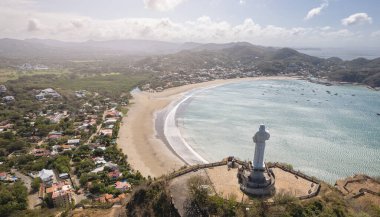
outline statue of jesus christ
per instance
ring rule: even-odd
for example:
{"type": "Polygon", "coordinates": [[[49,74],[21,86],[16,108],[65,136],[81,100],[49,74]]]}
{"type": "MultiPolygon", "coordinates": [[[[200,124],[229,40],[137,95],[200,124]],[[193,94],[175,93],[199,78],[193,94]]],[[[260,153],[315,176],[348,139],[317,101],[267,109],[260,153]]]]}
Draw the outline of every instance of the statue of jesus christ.
{"type": "Polygon", "coordinates": [[[265,142],[267,140],[269,140],[270,136],[269,132],[265,130],[265,125],[261,124],[258,133],[257,131],[253,138],[253,142],[255,143],[255,151],[253,163],[253,169],[256,170],[264,170],[265,168],[264,160],[265,142]]]}

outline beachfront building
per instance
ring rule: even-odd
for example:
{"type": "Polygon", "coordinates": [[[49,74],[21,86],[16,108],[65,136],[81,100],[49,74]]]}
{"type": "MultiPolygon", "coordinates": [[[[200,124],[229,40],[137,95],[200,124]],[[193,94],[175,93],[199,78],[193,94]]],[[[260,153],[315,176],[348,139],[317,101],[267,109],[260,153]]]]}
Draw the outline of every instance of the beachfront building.
{"type": "Polygon", "coordinates": [[[108,118],[117,118],[122,117],[122,113],[118,111],[115,109],[109,109],[111,110],[107,110],[105,113],[105,117],[108,118]]]}
{"type": "Polygon", "coordinates": [[[115,189],[120,190],[122,192],[124,192],[130,189],[131,189],[131,185],[126,181],[117,181],[115,184],[115,189]]]}
{"type": "Polygon", "coordinates": [[[111,129],[101,129],[100,131],[100,135],[107,137],[112,137],[113,133],[113,130],[111,129]]]}

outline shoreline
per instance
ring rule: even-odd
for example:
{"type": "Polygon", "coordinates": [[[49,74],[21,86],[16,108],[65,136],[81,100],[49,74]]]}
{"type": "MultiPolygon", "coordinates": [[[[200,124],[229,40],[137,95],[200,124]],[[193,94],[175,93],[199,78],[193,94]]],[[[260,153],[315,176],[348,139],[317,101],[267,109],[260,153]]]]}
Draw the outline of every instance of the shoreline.
{"type": "MultiPolygon", "coordinates": [[[[271,77],[267,77],[239,78],[238,79],[218,80],[181,86],[167,89],[161,92],[150,93],[148,92],[138,92],[132,93],[133,99],[128,107],[129,111],[123,119],[120,127],[119,136],[117,143],[122,150],[128,157],[128,161],[134,170],[138,170],[144,176],[158,177],[178,169],[186,164],[181,153],[177,153],[173,145],[167,139],[165,135],[166,130],[161,127],[157,116],[164,115],[165,120],[163,124],[167,121],[167,115],[174,109],[169,109],[179,105],[184,96],[191,91],[200,90],[206,88],[211,88],[222,85],[247,81],[264,80],[278,80],[301,79],[298,77],[275,76],[271,77]],[[164,135],[157,130],[162,128],[164,135]]],[[[174,144],[177,148],[182,146],[178,143],[174,144]]]]}

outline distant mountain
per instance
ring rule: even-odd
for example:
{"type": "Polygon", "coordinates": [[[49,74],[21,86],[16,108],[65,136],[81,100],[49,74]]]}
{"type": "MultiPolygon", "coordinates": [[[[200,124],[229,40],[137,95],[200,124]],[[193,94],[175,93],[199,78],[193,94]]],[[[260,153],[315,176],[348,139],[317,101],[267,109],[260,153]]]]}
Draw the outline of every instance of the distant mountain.
{"type": "Polygon", "coordinates": [[[71,58],[88,56],[89,57],[93,57],[129,55],[149,55],[168,54],[177,52],[181,50],[192,49],[200,45],[197,43],[175,43],[158,41],[144,40],[122,40],[100,41],[72,42],[65,42],[56,40],[44,39],[28,39],[24,40],[10,39],[0,39],[0,57],[13,58],[41,58],[58,57],[62,58],[69,57],[71,58]]]}
{"type": "Polygon", "coordinates": [[[124,58],[131,55],[139,57],[135,65],[139,67],[150,68],[156,71],[176,71],[191,72],[198,69],[209,69],[217,67],[247,71],[259,71],[263,74],[273,75],[277,74],[300,73],[304,75],[324,76],[332,80],[364,83],[374,86],[380,86],[380,58],[370,60],[363,58],[359,58],[349,61],[344,61],[340,58],[332,57],[327,59],[311,56],[290,48],[282,48],[258,46],[245,42],[236,42],[219,44],[215,43],[205,43],[207,44],[189,42],[183,43],[176,43],[146,40],[120,40],[102,41],[68,42],[44,39],[29,39],[25,40],[7,39],[0,39],[0,63],[15,59],[28,60],[36,58],[51,61],[52,59],[61,61],[77,59],[97,59],[124,58]]]}
{"type": "Polygon", "coordinates": [[[147,58],[136,63],[137,66],[144,66],[149,67],[156,71],[169,72],[181,71],[185,73],[191,73],[201,69],[212,69],[216,67],[221,67],[227,69],[238,69],[244,71],[257,71],[263,74],[272,75],[293,73],[306,76],[311,75],[321,77],[327,77],[332,80],[350,82],[364,83],[373,86],[380,86],[380,58],[372,60],[361,58],[355,59],[351,61],[344,61],[340,58],[334,57],[326,59],[312,56],[302,53],[290,48],[279,48],[258,46],[245,42],[235,42],[237,43],[215,44],[201,44],[191,49],[183,50],[174,54],[163,55],[153,58],[147,58]]]}
{"type": "Polygon", "coordinates": [[[51,53],[55,50],[45,45],[38,44],[26,41],[13,39],[9,39],[5,38],[7,39],[0,39],[0,56],[2,57],[15,58],[23,58],[27,57],[45,55],[47,56],[51,54],[51,53]]]}

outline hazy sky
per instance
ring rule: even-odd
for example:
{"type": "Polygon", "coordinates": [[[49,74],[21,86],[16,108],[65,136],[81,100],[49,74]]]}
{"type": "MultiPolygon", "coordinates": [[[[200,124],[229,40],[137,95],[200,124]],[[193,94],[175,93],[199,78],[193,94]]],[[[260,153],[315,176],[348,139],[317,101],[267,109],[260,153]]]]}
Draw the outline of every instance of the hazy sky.
{"type": "Polygon", "coordinates": [[[0,38],[44,38],[73,41],[123,39],[148,39],[181,42],[187,41],[204,42],[217,42],[246,41],[256,44],[278,46],[339,47],[380,47],[380,0],[375,0],[0,0],[0,38]]]}

